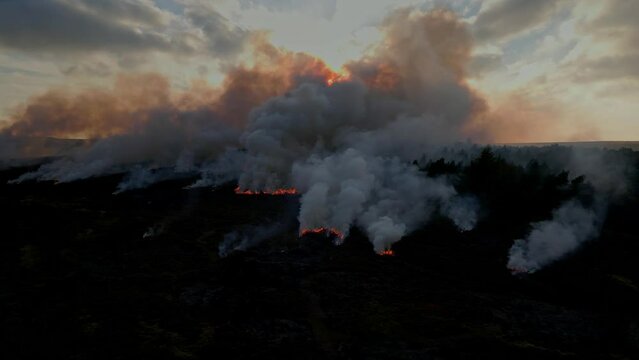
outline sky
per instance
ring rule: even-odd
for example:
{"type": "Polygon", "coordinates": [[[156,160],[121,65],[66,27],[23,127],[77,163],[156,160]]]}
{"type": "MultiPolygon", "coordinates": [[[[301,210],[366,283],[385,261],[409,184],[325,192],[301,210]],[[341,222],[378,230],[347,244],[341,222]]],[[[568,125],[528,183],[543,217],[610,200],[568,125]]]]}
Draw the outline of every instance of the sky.
{"type": "Polygon", "coordinates": [[[222,82],[226,73],[237,64],[251,62],[251,40],[258,34],[265,36],[276,46],[317,56],[337,72],[350,61],[364,57],[381,38],[380,27],[388,15],[397,8],[410,7],[424,11],[443,7],[454,11],[473,37],[472,56],[465,69],[467,83],[484,97],[494,115],[496,139],[501,142],[571,141],[576,140],[639,140],[639,21],[639,1],[627,0],[426,0],[130,0],[108,1],[84,0],[0,0],[0,125],[9,123],[14,113],[32,98],[53,89],[77,92],[95,88],[112,88],[117,75],[154,72],[166,76],[174,89],[188,89],[194,82],[203,81],[213,86],[222,82]]]}

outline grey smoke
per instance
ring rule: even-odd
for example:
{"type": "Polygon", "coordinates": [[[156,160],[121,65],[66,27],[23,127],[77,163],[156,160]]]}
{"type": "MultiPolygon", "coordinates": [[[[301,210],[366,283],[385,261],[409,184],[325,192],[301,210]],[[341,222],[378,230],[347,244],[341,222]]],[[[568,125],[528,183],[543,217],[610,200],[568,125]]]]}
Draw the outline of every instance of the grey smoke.
{"type": "Polygon", "coordinates": [[[190,173],[197,173],[203,165],[214,161],[222,154],[236,146],[239,133],[237,129],[214,119],[203,119],[208,114],[182,113],[176,114],[159,112],[148,122],[140,126],[138,130],[129,133],[103,138],[64,157],[43,165],[35,171],[24,174],[11,182],[16,183],[31,180],[52,180],[58,182],[69,182],[97,176],[120,173],[129,173],[118,187],[118,192],[143,187],[168,178],[183,176],[190,173]]]}
{"type": "Polygon", "coordinates": [[[175,179],[195,176],[195,173],[187,171],[180,171],[179,167],[173,168],[167,168],[153,169],[142,166],[136,166],[132,169],[131,169],[121,182],[117,186],[117,188],[114,194],[119,194],[127,191],[146,188],[152,185],[163,181],[175,179]]]}
{"type": "Polygon", "coordinates": [[[226,183],[237,180],[242,171],[245,158],[245,153],[239,149],[233,148],[228,148],[225,152],[220,155],[217,159],[203,164],[199,167],[200,178],[186,188],[193,188],[210,187],[214,188],[226,183]]]}

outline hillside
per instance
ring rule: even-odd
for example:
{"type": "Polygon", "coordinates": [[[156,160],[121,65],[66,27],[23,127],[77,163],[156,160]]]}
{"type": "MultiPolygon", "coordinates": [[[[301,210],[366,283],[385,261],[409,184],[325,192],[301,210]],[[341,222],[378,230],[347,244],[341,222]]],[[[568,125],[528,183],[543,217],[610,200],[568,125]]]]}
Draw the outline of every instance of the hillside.
{"type": "MultiPolygon", "coordinates": [[[[528,220],[545,216],[566,193],[546,188],[544,200],[533,194],[515,210],[508,207],[531,191],[516,181],[510,191],[503,186],[515,178],[476,170],[471,186],[492,209],[472,231],[460,232],[446,217],[437,218],[393,246],[394,256],[378,256],[363,234],[354,229],[341,247],[322,234],[297,237],[297,196],[244,196],[233,193],[234,183],[215,189],[183,189],[192,179],[166,181],[144,189],[111,195],[121,176],[117,175],[56,185],[50,182],[5,184],[29,168],[11,168],[0,173],[3,230],[0,306],[4,347],[15,359],[49,357],[77,359],[277,358],[340,359],[516,358],[579,359],[631,358],[639,351],[639,273],[636,263],[639,253],[634,215],[639,209],[636,192],[611,206],[601,236],[570,255],[534,274],[513,276],[505,266],[513,235],[523,236],[528,220]],[[255,246],[220,257],[219,244],[233,231],[256,231],[256,225],[281,223],[280,230],[255,246]],[[492,190],[476,176],[502,177],[503,184],[492,190]]],[[[437,172],[447,168],[434,163],[423,171],[437,172]]]]}

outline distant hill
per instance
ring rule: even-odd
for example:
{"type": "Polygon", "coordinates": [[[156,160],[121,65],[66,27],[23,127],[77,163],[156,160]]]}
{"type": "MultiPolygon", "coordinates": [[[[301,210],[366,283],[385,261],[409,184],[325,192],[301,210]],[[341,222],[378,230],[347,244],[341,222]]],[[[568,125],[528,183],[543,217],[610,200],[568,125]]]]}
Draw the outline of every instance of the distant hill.
{"type": "Polygon", "coordinates": [[[519,147],[524,146],[550,146],[552,145],[569,146],[584,148],[592,147],[593,148],[605,148],[615,150],[623,148],[628,148],[634,150],[639,150],[639,141],[584,141],[580,142],[549,142],[527,143],[504,143],[496,144],[494,145],[517,146],[519,147]]]}

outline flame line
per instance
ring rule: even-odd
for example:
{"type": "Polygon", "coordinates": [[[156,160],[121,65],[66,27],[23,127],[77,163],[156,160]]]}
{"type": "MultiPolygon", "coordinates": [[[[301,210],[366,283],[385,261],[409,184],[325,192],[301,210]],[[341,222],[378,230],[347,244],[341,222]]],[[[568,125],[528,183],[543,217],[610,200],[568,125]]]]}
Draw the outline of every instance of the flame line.
{"type": "Polygon", "coordinates": [[[340,231],[334,228],[328,228],[320,227],[318,228],[308,229],[304,229],[300,231],[300,237],[302,237],[309,234],[320,234],[325,233],[327,236],[332,235],[338,237],[339,239],[343,239],[344,238],[344,234],[340,231]]]}
{"type": "Polygon", "coordinates": [[[239,186],[233,191],[239,195],[270,195],[277,196],[290,195],[294,195],[299,194],[295,188],[286,188],[271,190],[263,190],[259,191],[247,190],[242,190],[239,186]]]}

